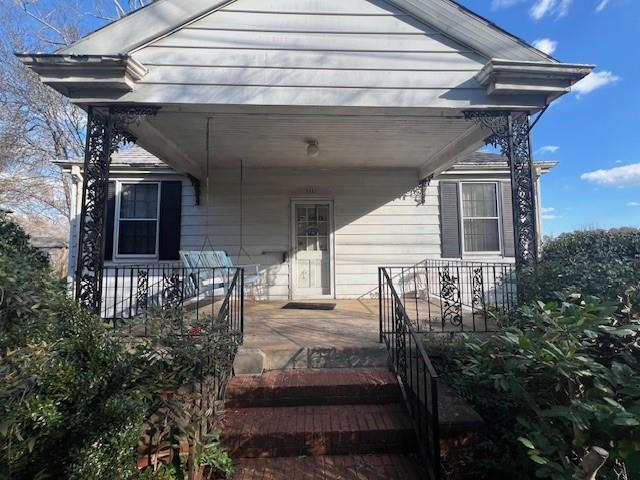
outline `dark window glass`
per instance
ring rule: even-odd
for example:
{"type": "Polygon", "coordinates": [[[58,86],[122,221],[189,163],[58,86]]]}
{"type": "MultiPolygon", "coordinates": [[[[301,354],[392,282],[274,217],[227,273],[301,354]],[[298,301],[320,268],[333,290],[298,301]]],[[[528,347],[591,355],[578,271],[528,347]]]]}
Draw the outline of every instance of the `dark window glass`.
{"type": "Polygon", "coordinates": [[[118,254],[125,255],[154,255],[156,250],[158,202],[158,184],[123,184],[121,187],[119,233],[118,238],[118,254]]]}
{"type": "Polygon", "coordinates": [[[125,255],[137,254],[142,255],[151,255],[155,254],[156,240],[156,221],[135,221],[121,220],[119,230],[118,253],[125,255]]]}

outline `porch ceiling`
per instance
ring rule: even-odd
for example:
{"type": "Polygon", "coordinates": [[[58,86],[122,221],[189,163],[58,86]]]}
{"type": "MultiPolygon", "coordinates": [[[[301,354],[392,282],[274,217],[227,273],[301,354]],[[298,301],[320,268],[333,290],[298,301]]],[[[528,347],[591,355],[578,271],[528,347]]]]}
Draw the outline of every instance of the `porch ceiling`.
{"type": "Polygon", "coordinates": [[[465,153],[479,145],[485,135],[458,113],[436,115],[329,113],[306,113],[301,109],[293,112],[206,113],[198,112],[160,111],[157,116],[147,118],[133,129],[139,140],[139,144],[164,160],[179,171],[187,172],[199,178],[204,178],[208,163],[209,167],[236,167],[242,159],[246,167],[281,167],[304,168],[376,168],[391,167],[436,170],[453,160],[456,155],[465,153]],[[307,157],[307,146],[310,141],[318,141],[321,153],[315,158],[307,157]],[[472,141],[460,142],[470,137],[472,141]]]}

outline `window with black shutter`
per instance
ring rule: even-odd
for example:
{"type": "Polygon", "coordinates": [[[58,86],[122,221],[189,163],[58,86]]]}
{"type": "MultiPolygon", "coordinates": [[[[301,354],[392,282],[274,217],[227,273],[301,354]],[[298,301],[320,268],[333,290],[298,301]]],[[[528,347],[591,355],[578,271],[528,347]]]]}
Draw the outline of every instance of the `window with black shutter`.
{"type": "Polygon", "coordinates": [[[121,257],[129,256],[146,257],[156,257],[158,250],[158,238],[160,183],[123,183],[119,185],[119,196],[117,204],[116,234],[117,242],[116,256],[121,257]]]}
{"type": "Polygon", "coordinates": [[[133,258],[167,260],[179,260],[182,189],[182,181],[141,182],[113,181],[109,183],[107,209],[107,229],[105,243],[105,260],[133,258]]]}

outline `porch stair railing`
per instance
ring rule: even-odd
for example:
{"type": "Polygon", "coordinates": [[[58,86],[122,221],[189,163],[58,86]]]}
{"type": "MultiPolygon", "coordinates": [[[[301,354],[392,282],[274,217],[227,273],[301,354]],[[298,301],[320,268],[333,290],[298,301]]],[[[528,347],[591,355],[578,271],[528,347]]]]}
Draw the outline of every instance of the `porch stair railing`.
{"type": "Polygon", "coordinates": [[[418,439],[419,449],[429,480],[439,480],[441,476],[441,464],[438,401],[438,376],[424,347],[421,335],[417,333],[407,313],[390,275],[389,269],[381,266],[378,273],[379,277],[378,288],[380,332],[380,340],[386,345],[391,365],[400,382],[407,410],[412,419],[418,439]]]}
{"type": "Polygon", "coordinates": [[[508,321],[517,306],[518,290],[515,264],[507,262],[480,262],[456,260],[427,259],[413,266],[389,266],[385,268],[414,327],[420,333],[494,332],[500,323],[508,321]]]}

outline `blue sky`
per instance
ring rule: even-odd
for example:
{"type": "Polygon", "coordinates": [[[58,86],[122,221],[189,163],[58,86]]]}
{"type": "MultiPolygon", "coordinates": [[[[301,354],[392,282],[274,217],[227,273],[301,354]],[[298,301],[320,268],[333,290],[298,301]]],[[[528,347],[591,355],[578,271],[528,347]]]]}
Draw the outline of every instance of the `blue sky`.
{"type": "Polygon", "coordinates": [[[640,226],[640,43],[637,38],[640,28],[640,0],[458,0],[462,4],[530,43],[541,40],[544,47],[555,47],[554,57],[564,62],[597,64],[596,75],[581,86],[582,93],[568,94],[549,109],[533,132],[533,146],[538,160],[558,160],[561,164],[543,179],[544,234],[555,234],[585,227],[640,226]]]}

